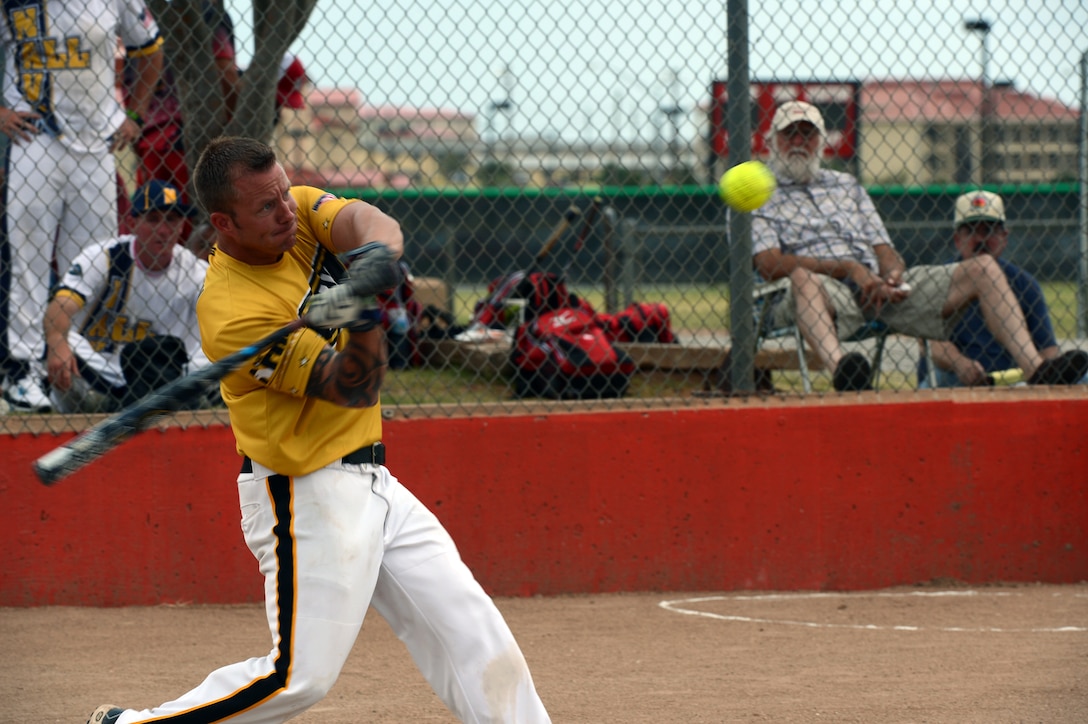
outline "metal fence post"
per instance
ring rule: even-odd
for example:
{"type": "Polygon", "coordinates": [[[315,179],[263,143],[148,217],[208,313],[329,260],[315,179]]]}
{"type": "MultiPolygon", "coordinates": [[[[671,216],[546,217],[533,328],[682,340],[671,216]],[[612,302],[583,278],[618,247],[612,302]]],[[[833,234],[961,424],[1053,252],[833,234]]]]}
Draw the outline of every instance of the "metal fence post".
{"type": "Polygon", "coordinates": [[[634,301],[634,289],[636,281],[636,272],[635,265],[636,249],[635,232],[637,221],[626,217],[621,223],[619,256],[620,274],[620,290],[623,309],[631,305],[634,301]]]}
{"type": "Polygon", "coordinates": [[[1078,294],[1077,335],[1080,340],[1088,337],[1088,50],[1082,56],[1080,65],[1081,77],[1078,152],[1079,220],[1080,244],[1080,254],[1078,266],[1078,294]]]}
{"type": "MultiPolygon", "coordinates": [[[[754,285],[751,257],[752,249],[750,214],[730,212],[728,226],[731,354],[731,383],[733,391],[748,393],[754,392],[754,358],[755,354],[752,292],[754,285]]],[[[729,143],[729,167],[751,159],[751,126],[749,86],[748,37],[748,13],[746,0],[729,0],[727,8],[728,66],[728,111],[727,124],[729,143]]]]}
{"type": "Polygon", "coordinates": [[[616,276],[618,256],[615,243],[617,220],[617,212],[611,204],[606,204],[602,211],[604,261],[603,266],[603,278],[605,309],[606,313],[612,314],[619,311],[617,296],[616,276]]]}

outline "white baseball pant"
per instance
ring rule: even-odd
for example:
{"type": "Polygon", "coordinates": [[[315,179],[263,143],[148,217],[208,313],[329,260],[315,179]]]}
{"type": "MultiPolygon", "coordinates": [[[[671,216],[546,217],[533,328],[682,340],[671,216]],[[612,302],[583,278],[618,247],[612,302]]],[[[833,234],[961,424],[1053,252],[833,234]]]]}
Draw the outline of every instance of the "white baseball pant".
{"type": "Polygon", "coordinates": [[[294,480],[253,463],[254,474],[240,474],[239,491],[244,537],[265,578],[266,612],[273,640],[271,653],[213,671],[200,685],[174,701],[144,712],[126,711],[117,723],[228,720],[233,724],[281,723],[320,701],[332,687],[353,646],[370,604],[386,619],[438,696],[464,723],[513,722],[532,724],[551,721],[536,691],[522,652],[497,608],[462,561],[453,542],[436,517],[383,466],[335,463],[294,480]]]}
{"type": "Polygon", "coordinates": [[[41,132],[28,142],[12,142],[10,147],[5,210],[11,269],[8,309],[8,346],[11,357],[26,361],[38,361],[44,354],[42,319],[48,300],[52,261],[55,257],[58,276],[64,274],[77,254],[91,242],[114,237],[118,234],[116,165],[113,155],[107,152],[86,152],[72,149],[56,138],[41,132]]]}

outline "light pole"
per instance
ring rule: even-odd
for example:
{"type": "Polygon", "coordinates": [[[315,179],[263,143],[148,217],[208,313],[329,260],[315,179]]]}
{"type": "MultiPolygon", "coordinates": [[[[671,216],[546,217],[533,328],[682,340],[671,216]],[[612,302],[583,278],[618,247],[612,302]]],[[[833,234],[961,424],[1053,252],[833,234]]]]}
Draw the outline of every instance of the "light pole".
{"type": "Polygon", "coordinates": [[[501,135],[495,126],[495,118],[497,113],[502,113],[509,124],[509,118],[506,114],[514,109],[514,105],[511,99],[512,91],[515,81],[514,77],[507,65],[503,65],[497,72],[499,83],[503,90],[502,98],[491,100],[487,106],[488,114],[488,161],[494,163],[498,163],[495,150],[501,135]]]}
{"type": "Polygon", "coordinates": [[[670,68],[665,75],[664,87],[669,103],[660,103],[657,109],[664,117],[670,127],[671,133],[667,146],[668,165],[665,170],[666,182],[676,182],[676,178],[680,175],[680,160],[677,142],[679,134],[678,120],[682,115],[684,110],[679,103],[677,89],[679,78],[676,69],[670,68]]]}
{"type": "Polygon", "coordinates": [[[991,172],[990,164],[992,139],[990,129],[992,112],[991,87],[988,76],[989,57],[988,38],[993,26],[990,22],[982,18],[971,20],[966,20],[964,26],[967,31],[980,33],[981,38],[981,77],[980,130],[980,185],[984,185],[990,178],[991,172]]]}
{"type": "Polygon", "coordinates": [[[681,176],[680,161],[680,155],[678,145],[678,137],[679,133],[678,118],[683,114],[684,110],[679,104],[660,105],[659,110],[670,124],[671,134],[667,146],[670,165],[666,170],[666,178],[674,183],[678,183],[677,179],[681,176]]]}
{"type": "Polygon", "coordinates": [[[495,125],[495,115],[499,112],[506,112],[512,108],[512,103],[507,99],[496,100],[490,101],[487,107],[487,120],[488,152],[489,160],[495,161],[495,148],[499,137],[495,125]]]}

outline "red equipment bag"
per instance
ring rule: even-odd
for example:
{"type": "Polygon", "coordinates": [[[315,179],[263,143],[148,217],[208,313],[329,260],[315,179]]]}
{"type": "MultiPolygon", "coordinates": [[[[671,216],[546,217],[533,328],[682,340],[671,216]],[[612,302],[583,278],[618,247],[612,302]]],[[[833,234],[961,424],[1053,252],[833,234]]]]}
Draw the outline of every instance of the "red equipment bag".
{"type": "Polygon", "coordinates": [[[612,345],[591,308],[574,295],[568,293],[564,284],[555,274],[533,273],[524,278],[515,293],[526,300],[526,321],[515,330],[511,361],[515,371],[514,382],[515,394],[519,397],[541,397],[553,399],[598,399],[623,397],[636,367],[630,357],[612,345]]]}
{"type": "Polygon", "coordinates": [[[659,343],[676,343],[676,338],[672,331],[668,307],[663,303],[639,302],[631,304],[627,309],[612,315],[600,314],[598,318],[610,340],[614,342],[659,343]]]}

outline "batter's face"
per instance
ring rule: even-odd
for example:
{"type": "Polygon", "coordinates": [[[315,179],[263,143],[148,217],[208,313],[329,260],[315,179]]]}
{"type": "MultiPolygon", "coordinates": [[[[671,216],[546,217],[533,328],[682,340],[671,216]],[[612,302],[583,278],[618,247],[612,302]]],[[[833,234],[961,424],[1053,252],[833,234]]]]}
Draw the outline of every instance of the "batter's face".
{"type": "Polygon", "coordinates": [[[210,220],[218,235],[218,245],[221,250],[240,261],[252,265],[266,265],[275,263],[296,244],[297,218],[297,204],[290,193],[290,184],[282,166],[278,163],[267,171],[256,173],[244,173],[233,182],[235,199],[231,213],[211,213],[210,220]]]}
{"type": "Polygon", "coordinates": [[[136,215],[133,220],[133,233],[137,239],[135,247],[137,261],[141,267],[150,271],[162,271],[170,265],[175,247],[180,241],[185,229],[186,217],[174,211],[161,211],[155,210],[136,215]]]}

